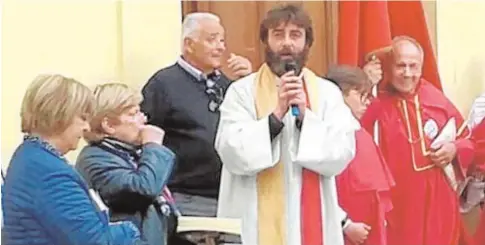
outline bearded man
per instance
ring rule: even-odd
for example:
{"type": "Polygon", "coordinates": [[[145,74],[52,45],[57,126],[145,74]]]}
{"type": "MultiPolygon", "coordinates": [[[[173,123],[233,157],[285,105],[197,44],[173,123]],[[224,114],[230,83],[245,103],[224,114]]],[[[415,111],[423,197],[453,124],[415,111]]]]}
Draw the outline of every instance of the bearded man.
{"type": "Polygon", "coordinates": [[[344,102],[342,94],[336,85],[318,77],[311,71],[305,67],[308,53],[313,41],[312,22],[307,13],[299,7],[292,5],[283,5],[270,10],[260,25],[260,37],[265,49],[265,62],[258,71],[231,84],[220,108],[221,116],[215,146],[223,162],[223,166],[218,211],[218,217],[242,218],[242,236],[243,244],[261,245],[321,245],[325,244],[343,245],[342,227],[348,227],[351,223],[338,205],[334,176],[342,172],[355,155],[355,131],[361,127],[344,102]]]}

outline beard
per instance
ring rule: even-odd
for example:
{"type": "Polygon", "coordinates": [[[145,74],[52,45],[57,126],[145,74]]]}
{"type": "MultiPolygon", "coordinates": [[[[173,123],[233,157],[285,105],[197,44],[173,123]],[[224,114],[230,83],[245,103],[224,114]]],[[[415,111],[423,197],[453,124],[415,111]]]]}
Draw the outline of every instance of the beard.
{"type": "Polygon", "coordinates": [[[279,77],[288,72],[286,69],[286,64],[291,63],[296,64],[296,71],[295,75],[299,75],[306,63],[308,55],[309,49],[307,46],[301,52],[297,53],[293,53],[289,50],[285,49],[279,52],[273,52],[267,44],[265,47],[265,61],[269,67],[271,71],[279,77]],[[282,56],[292,56],[288,57],[283,58],[282,56]]]}

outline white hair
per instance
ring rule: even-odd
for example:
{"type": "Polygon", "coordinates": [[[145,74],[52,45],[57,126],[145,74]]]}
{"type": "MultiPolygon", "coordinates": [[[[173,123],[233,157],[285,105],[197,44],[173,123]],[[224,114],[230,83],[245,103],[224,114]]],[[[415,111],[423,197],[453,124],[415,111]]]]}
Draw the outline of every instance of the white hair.
{"type": "Polygon", "coordinates": [[[393,38],[392,42],[392,46],[393,50],[395,49],[398,44],[399,43],[405,41],[412,44],[419,50],[421,58],[421,62],[424,62],[424,50],[419,42],[415,39],[409,36],[403,35],[399,36],[397,36],[393,38]]]}
{"type": "Polygon", "coordinates": [[[216,15],[211,13],[205,12],[196,12],[194,13],[190,13],[185,16],[182,26],[182,36],[181,40],[182,44],[182,49],[183,47],[183,43],[185,38],[190,37],[195,37],[195,35],[200,29],[200,22],[203,20],[212,20],[217,22],[220,23],[220,18],[216,15]]]}

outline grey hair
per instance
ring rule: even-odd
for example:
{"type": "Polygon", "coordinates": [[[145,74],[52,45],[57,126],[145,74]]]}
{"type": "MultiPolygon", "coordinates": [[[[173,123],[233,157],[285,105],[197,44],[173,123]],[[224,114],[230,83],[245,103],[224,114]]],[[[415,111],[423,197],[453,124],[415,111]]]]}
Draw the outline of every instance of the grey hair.
{"type": "Polygon", "coordinates": [[[213,20],[219,22],[220,22],[220,18],[216,15],[211,13],[205,12],[196,12],[194,13],[190,13],[185,16],[182,26],[182,42],[185,38],[189,37],[193,37],[194,33],[195,33],[199,30],[200,26],[200,21],[203,20],[213,20]]]}
{"type": "Polygon", "coordinates": [[[200,22],[203,20],[212,20],[216,21],[220,24],[220,18],[216,15],[211,13],[205,12],[193,12],[195,13],[190,13],[186,15],[183,21],[182,26],[181,48],[181,52],[184,53],[184,42],[185,38],[190,37],[194,38],[196,33],[200,30],[200,22]]]}
{"type": "Polygon", "coordinates": [[[420,51],[421,55],[421,62],[424,62],[424,51],[422,47],[419,42],[415,39],[411,37],[403,35],[399,36],[397,36],[393,38],[392,43],[393,50],[394,50],[398,43],[403,42],[401,41],[406,41],[416,46],[416,48],[420,51]]]}

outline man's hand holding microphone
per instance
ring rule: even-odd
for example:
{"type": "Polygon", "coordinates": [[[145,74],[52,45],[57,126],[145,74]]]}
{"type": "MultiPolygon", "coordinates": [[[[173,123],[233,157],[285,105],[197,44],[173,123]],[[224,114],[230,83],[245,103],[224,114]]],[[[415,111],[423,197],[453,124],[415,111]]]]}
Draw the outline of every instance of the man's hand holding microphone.
{"type": "Polygon", "coordinates": [[[303,119],[307,105],[306,100],[306,96],[303,85],[303,73],[299,74],[296,74],[296,64],[292,63],[288,63],[285,65],[285,69],[287,72],[280,77],[280,83],[278,89],[278,103],[276,108],[273,113],[277,118],[281,120],[286,114],[291,107],[292,114],[296,117],[301,121],[303,119]]]}

